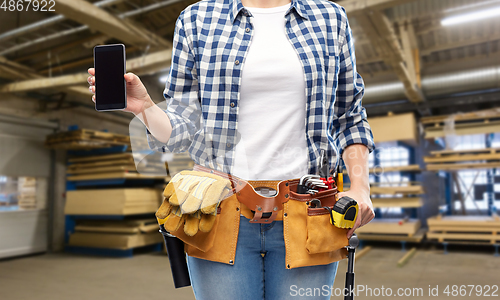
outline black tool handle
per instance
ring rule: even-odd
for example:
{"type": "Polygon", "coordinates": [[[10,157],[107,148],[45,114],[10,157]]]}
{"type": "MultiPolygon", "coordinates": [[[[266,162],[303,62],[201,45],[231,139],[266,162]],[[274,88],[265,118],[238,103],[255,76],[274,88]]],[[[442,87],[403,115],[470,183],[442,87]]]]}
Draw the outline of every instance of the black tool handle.
{"type": "Polygon", "coordinates": [[[184,243],[179,239],[170,235],[165,229],[163,225],[160,225],[160,231],[163,235],[166,246],[171,268],[171,270],[175,288],[179,288],[189,286],[191,286],[191,283],[188,270],[186,259],[184,251],[184,243]]]}
{"type": "Polygon", "coordinates": [[[354,281],[355,275],[354,271],[355,253],[356,248],[359,244],[359,240],[356,234],[353,234],[349,240],[349,246],[347,246],[348,255],[347,258],[348,259],[347,264],[347,270],[346,275],[344,300],[354,300],[354,281]]]}
{"type": "Polygon", "coordinates": [[[354,289],[353,291],[354,285],[354,278],[355,274],[353,273],[346,272],[346,280],[345,293],[344,300],[353,300],[354,298],[354,293],[353,295],[354,289]]]}

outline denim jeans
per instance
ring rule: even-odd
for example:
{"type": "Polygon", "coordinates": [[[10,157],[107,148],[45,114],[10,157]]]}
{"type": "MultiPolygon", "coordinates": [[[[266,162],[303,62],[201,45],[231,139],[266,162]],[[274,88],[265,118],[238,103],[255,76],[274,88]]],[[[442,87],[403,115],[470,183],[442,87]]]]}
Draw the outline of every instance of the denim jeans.
{"type": "Polygon", "coordinates": [[[286,269],[285,264],[285,246],[283,236],[283,221],[275,221],[269,224],[251,224],[247,218],[241,216],[235,261],[235,265],[229,265],[196,258],[188,256],[188,267],[195,296],[197,300],[247,300],[268,299],[272,300],[289,299],[330,299],[330,290],[333,285],[337,270],[338,262],[325,265],[286,269]]]}

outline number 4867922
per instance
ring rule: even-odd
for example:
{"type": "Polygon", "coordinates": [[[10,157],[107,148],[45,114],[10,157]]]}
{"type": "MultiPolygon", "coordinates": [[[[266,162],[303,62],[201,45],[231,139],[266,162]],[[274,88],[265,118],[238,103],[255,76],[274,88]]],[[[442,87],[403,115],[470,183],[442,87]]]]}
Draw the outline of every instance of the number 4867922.
{"type": "Polygon", "coordinates": [[[30,10],[37,11],[55,11],[54,7],[56,3],[55,4],[55,0],[4,0],[0,6],[0,10],[13,12],[14,11],[26,11],[30,10]]]}

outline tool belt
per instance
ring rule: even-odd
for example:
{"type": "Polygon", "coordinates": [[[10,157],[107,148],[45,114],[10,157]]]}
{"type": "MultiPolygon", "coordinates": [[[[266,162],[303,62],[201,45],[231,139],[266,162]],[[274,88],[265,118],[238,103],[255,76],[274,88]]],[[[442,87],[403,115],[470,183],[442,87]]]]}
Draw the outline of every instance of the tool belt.
{"type": "Polygon", "coordinates": [[[232,182],[233,194],[221,202],[218,210],[218,214],[212,230],[207,233],[200,232],[191,237],[184,234],[183,229],[171,233],[184,241],[187,254],[194,257],[229,264],[234,264],[235,253],[239,230],[240,215],[247,217],[251,223],[269,223],[273,221],[282,219],[284,231],[283,232],[286,250],[286,268],[289,269],[298,267],[327,264],[344,259],[347,253],[344,247],[348,245],[347,230],[338,228],[330,224],[330,215],[327,209],[321,208],[311,208],[308,203],[314,199],[319,199],[323,206],[333,207],[336,201],[337,187],[318,192],[313,195],[296,193],[299,179],[279,181],[252,181],[248,182],[240,178],[195,164],[193,170],[214,174],[228,179],[232,182]],[[275,189],[277,193],[270,197],[265,197],[255,191],[262,188],[275,189]]]}
{"type": "MultiPolygon", "coordinates": [[[[299,183],[299,179],[295,179],[279,181],[247,181],[232,175],[207,168],[196,164],[193,169],[195,171],[207,172],[213,174],[229,179],[233,187],[233,194],[236,194],[238,201],[246,206],[255,215],[251,218],[250,223],[269,223],[275,220],[279,213],[283,209],[283,205],[290,200],[305,202],[307,203],[314,199],[319,199],[324,206],[333,207],[336,201],[337,187],[325,191],[319,192],[313,195],[309,194],[300,194],[296,192],[299,183]],[[265,197],[255,191],[259,188],[264,188],[275,189],[277,193],[275,196],[265,197]]],[[[329,212],[322,208],[310,208],[311,215],[325,214],[329,212]]]]}

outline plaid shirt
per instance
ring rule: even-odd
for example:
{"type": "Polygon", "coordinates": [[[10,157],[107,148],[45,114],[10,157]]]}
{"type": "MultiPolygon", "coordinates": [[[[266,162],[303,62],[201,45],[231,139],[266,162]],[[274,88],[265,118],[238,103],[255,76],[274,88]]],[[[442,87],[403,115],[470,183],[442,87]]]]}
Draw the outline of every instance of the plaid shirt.
{"type": "MultiPolygon", "coordinates": [[[[241,77],[253,33],[250,12],[242,5],[241,0],[204,0],[185,8],[177,20],[173,43],[173,54],[171,67],[164,94],[168,106],[166,112],[171,121],[173,130],[169,140],[165,145],[148,134],[151,147],[164,152],[182,152],[188,150],[193,160],[198,164],[230,174],[234,157],[234,147],[239,138],[237,130],[238,108],[240,97],[241,77]]],[[[353,39],[344,9],[333,2],[322,0],[292,0],[290,9],[286,13],[286,33],[302,63],[306,85],[306,136],[308,148],[310,174],[316,174],[320,163],[320,151],[325,149],[332,171],[344,149],[351,144],[365,144],[371,152],[374,146],[371,130],[366,120],[366,113],[361,101],[364,91],[363,80],[356,70],[353,39]]]]}

